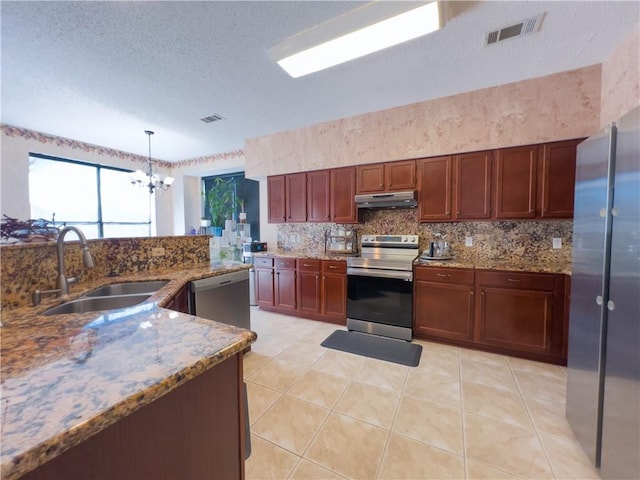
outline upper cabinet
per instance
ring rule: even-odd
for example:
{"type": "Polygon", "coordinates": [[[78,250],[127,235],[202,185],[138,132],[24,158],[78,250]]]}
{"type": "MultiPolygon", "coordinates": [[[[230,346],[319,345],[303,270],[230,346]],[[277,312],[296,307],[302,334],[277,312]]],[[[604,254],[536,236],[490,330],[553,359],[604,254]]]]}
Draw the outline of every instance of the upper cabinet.
{"type": "Polygon", "coordinates": [[[572,218],[574,207],[574,190],[576,170],[576,163],[577,145],[583,140],[572,140],[545,144],[541,148],[538,163],[538,199],[537,206],[539,218],[572,218]]]}
{"type": "Polygon", "coordinates": [[[419,217],[421,222],[475,219],[488,219],[491,215],[490,201],[491,197],[491,179],[492,153],[488,151],[452,156],[437,157],[417,160],[418,171],[419,217]]]}
{"type": "Polygon", "coordinates": [[[454,209],[454,217],[458,220],[466,220],[489,219],[491,215],[491,178],[493,157],[491,151],[482,151],[480,152],[468,153],[455,156],[454,169],[454,189],[455,194],[454,209]]]}
{"type": "Polygon", "coordinates": [[[323,170],[319,171],[307,172],[307,221],[312,222],[330,222],[330,196],[331,174],[331,170],[323,170]]]}
{"type": "Polygon", "coordinates": [[[271,176],[267,178],[268,202],[268,223],[281,223],[286,221],[285,187],[285,175],[280,175],[276,176],[271,176]]]}
{"type": "Polygon", "coordinates": [[[330,213],[331,221],[337,223],[358,223],[357,212],[354,200],[356,189],[356,167],[346,167],[331,169],[330,193],[330,213]]]}
{"type": "Polygon", "coordinates": [[[361,194],[379,193],[393,191],[414,190],[416,187],[416,160],[401,161],[367,165],[361,165],[357,167],[357,186],[356,193],[361,194]]]}
{"type": "Polygon", "coordinates": [[[494,211],[496,219],[503,219],[535,218],[536,213],[535,208],[536,202],[538,145],[527,146],[496,150],[494,193],[495,204],[494,211]]]}

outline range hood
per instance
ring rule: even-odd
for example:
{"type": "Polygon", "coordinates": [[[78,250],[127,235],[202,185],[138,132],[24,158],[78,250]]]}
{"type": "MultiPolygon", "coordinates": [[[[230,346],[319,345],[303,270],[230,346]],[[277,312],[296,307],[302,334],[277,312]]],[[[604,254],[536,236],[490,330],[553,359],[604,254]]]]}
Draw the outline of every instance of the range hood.
{"type": "Polygon", "coordinates": [[[415,208],[417,204],[414,191],[404,191],[400,192],[393,192],[376,194],[360,195],[355,195],[355,203],[357,208],[365,208],[369,209],[378,208],[385,208],[389,209],[394,208],[415,208]]]}

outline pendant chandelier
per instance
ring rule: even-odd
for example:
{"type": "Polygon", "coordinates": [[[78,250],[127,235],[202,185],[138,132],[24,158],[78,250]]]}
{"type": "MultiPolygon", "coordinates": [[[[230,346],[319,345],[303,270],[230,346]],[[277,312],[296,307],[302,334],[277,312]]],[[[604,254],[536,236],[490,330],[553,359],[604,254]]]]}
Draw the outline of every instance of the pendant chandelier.
{"type": "Polygon", "coordinates": [[[131,175],[131,183],[140,187],[148,188],[151,195],[156,188],[160,190],[167,190],[174,180],[174,178],[167,176],[163,179],[157,174],[153,174],[153,162],[151,158],[151,136],[154,132],[146,129],[144,133],[148,135],[149,150],[148,157],[147,171],[146,173],[140,170],[138,170],[131,175]]]}

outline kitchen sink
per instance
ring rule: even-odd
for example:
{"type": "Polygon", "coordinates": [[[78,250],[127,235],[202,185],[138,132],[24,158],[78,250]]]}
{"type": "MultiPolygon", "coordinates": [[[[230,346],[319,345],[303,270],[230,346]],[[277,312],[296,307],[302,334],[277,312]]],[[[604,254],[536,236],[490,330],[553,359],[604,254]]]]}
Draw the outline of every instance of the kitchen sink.
{"type": "Polygon", "coordinates": [[[123,295],[118,296],[84,297],[64,303],[58,306],[46,310],[42,315],[47,316],[62,314],[83,313],[104,310],[108,310],[129,307],[139,304],[147,300],[153,294],[148,292],[147,293],[123,295]]]}
{"type": "Polygon", "coordinates": [[[105,297],[136,294],[153,294],[167,284],[169,280],[159,280],[157,281],[143,281],[113,284],[100,287],[90,292],[82,297],[80,298],[105,297]]]}

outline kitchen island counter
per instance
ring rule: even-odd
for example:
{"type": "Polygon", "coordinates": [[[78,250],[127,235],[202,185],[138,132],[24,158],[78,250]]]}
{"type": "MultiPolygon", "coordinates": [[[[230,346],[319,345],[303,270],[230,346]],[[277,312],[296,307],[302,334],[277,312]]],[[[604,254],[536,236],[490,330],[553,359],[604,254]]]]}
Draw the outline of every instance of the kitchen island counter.
{"type": "Polygon", "coordinates": [[[254,332],[162,308],[189,281],[248,268],[250,265],[208,266],[148,272],[73,286],[71,295],[64,299],[49,299],[43,306],[25,307],[2,311],[2,404],[2,478],[9,480],[19,477],[42,465],[186,383],[241,352],[257,338],[254,332]],[[92,289],[111,283],[164,279],[170,282],[143,303],[129,308],[106,311],[45,317],[41,314],[53,305],[70,300],[92,289]]]}

